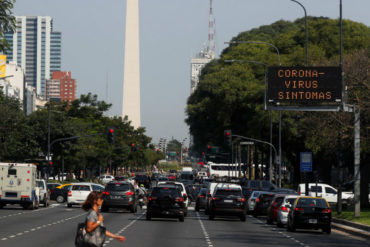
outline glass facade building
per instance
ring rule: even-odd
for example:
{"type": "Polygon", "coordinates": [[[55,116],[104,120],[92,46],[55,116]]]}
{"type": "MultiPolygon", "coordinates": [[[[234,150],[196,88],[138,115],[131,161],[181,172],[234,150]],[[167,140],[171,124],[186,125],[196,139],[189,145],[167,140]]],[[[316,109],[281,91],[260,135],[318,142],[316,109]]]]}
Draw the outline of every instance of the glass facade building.
{"type": "Polygon", "coordinates": [[[26,83],[36,88],[37,95],[38,95],[45,99],[46,93],[46,88],[45,84],[47,79],[50,79],[53,72],[61,70],[61,32],[57,32],[53,31],[53,22],[51,17],[47,16],[17,16],[16,21],[17,25],[15,33],[6,33],[5,36],[10,45],[10,49],[6,50],[5,53],[7,55],[8,61],[15,61],[25,72],[26,83]]]}

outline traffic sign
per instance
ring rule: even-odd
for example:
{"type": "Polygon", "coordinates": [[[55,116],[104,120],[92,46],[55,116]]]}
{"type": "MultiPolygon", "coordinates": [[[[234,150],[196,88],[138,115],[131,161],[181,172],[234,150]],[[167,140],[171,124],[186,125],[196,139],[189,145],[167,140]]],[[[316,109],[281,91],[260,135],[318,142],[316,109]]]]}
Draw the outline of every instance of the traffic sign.
{"type": "Polygon", "coordinates": [[[301,152],[300,155],[300,162],[301,172],[312,172],[312,152],[301,152]]]}
{"type": "Polygon", "coordinates": [[[250,141],[246,141],[244,142],[240,142],[240,145],[254,145],[254,142],[250,141]]]}

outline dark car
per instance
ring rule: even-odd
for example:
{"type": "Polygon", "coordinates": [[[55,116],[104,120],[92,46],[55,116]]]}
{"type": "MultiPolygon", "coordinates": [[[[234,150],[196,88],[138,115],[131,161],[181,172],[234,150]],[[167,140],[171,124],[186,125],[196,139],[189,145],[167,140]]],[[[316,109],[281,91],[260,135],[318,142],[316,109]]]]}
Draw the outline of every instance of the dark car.
{"type": "Polygon", "coordinates": [[[117,181],[125,181],[126,179],[126,177],[124,176],[115,176],[114,180],[117,181]]]}
{"type": "Polygon", "coordinates": [[[324,198],[316,197],[298,197],[295,203],[291,208],[288,214],[288,231],[294,231],[298,228],[309,229],[317,229],[321,228],[324,233],[331,234],[331,211],[330,207],[328,203],[324,198]]]}
{"type": "Polygon", "coordinates": [[[266,218],[267,224],[272,224],[277,220],[277,216],[278,210],[281,205],[282,201],[283,202],[285,195],[286,194],[276,194],[273,198],[272,202],[268,208],[267,211],[267,220],[266,218]]]}
{"type": "Polygon", "coordinates": [[[147,189],[151,187],[151,179],[148,175],[144,174],[136,174],[135,177],[135,179],[139,185],[139,187],[142,183],[146,189],[147,187],[147,189]]]}
{"type": "Polygon", "coordinates": [[[172,185],[162,185],[153,188],[152,192],[149,197],[149,201],[147,206],[146,219],[150,221],[152,217],[174,218],[178,218],[182,223],[184,220],[184,213],[186,206],[184,202],[185,196],[183,197],[181,192],[176,186],[172,185]]]}
{"type": "Polygon", "coordinates": [[[103,212],[107,212],[111,208],[125,208],[129,210],[134,214],[137,210],[137,201],[138,196],[135,190],[133,185],[129,182],[111,182],[106,185],[103,195],[104,201],[101,210],[103,212]]]}
{"type": "Polygon", "coordinates": [[[209,213],[209,219],[212,220],[217,216],[228,216],[230,215],[239,217],[241,221],[246,221],[246,201],[242,194],[241,186],[237,185],[224,185],[226,186],[217,187],[212,198],[210,202],[208,213],[209,213]]]}
{"type": "Polygon", "coordinates": [[[267,193],[265,194],[260,194],[258,198],[256,200],[254,209],[253,214],[254,217],[256,217],[260,215],[267,215],[267,210],[271,203],[273,199],[275,194],[273,193],[267,193]]]}
{"type": "Polygon", "coordinates": [[[51,189],[50,200],[54,200],[58,202],[58,203],[62,203],[66,201],[67,201],[68,193],[72,186],[73,185],[68,185],[58,189],[60,188],[56,188],[52,190],[51,189]]]}
{"type": "Polygon", "coordinates": [[[202,188],[199,193],[196,199],[196,201],[195,210],[198,211],[201,209],[205,209],[206,203],[206,196],[208,189],[206,188],[202,188]]]}
{"type": "Polygon", "coordinates": [[[165,181],[169,181],[168,177],[164,176],[160,176],[157,178],[157,182],[165,181]]]}
{"type": "Polygon", "coordinates": [[[52,190],[61,185],[60,183],[47,183],[47,189],[51,191],[52,190]]]}

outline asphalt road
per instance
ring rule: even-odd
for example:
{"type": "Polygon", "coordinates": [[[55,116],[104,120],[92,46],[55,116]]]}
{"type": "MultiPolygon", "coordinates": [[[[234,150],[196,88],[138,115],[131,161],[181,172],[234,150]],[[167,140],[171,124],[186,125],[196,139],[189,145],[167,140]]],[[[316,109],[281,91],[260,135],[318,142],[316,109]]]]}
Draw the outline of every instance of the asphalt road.
{"type": "MultiPolygon", "coordinates": [[[[195,212],[192,205],[184,222],[180,222],[176,219],[162,219],[154,218],[150,221],[145,220],[145,210],[132,214],[124,210],[119,210],[103,213],[105,225],[109,231],[126,236],[127,241],[123,243],[108,238],[104,246],[132,246],[139,247],[152,246],[156,247],[163,246],[190,247],[212,247],[225,246],[229,247],[246,246],[330,246],[341,247],[348,246],[355,247],[370,246],[367,241],[333,230],[332,234],[328,235],[321,233],[321,231],[309,230],[298,231],[294,233],[288,232],[283,228],[278,228],[274,226],[266,225],[263,217],[258,218],[248,217],[246,222],[242,222],[235,218],[217,218],[211,222],[203,212],[195,212]]],[[[0,211],[0,247],[11,247],[50,246],[57,247],[74,246],[74,237],[76,232],[77,224],[84,221],[86,213],[79,207],[68,208],[63,204],[55,204],[50,207],[31,211],[15,206],[8,206],[0,211]]]]}

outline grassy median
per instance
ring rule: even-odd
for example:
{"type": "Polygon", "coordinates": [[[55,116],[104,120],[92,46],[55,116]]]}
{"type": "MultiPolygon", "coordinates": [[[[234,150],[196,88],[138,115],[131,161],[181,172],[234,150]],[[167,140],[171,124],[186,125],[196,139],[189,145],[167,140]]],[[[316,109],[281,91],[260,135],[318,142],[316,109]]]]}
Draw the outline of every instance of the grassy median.
{"type": "Polygon", "coordinates": [[[340,216],[337,216],[335,211],[333,214],[334,217],[346,220],[367,225],[370,225],[370,209],[362,209],[360,215],[360,217],[354,217],[354,210],[344,210],[340,216]]]}

